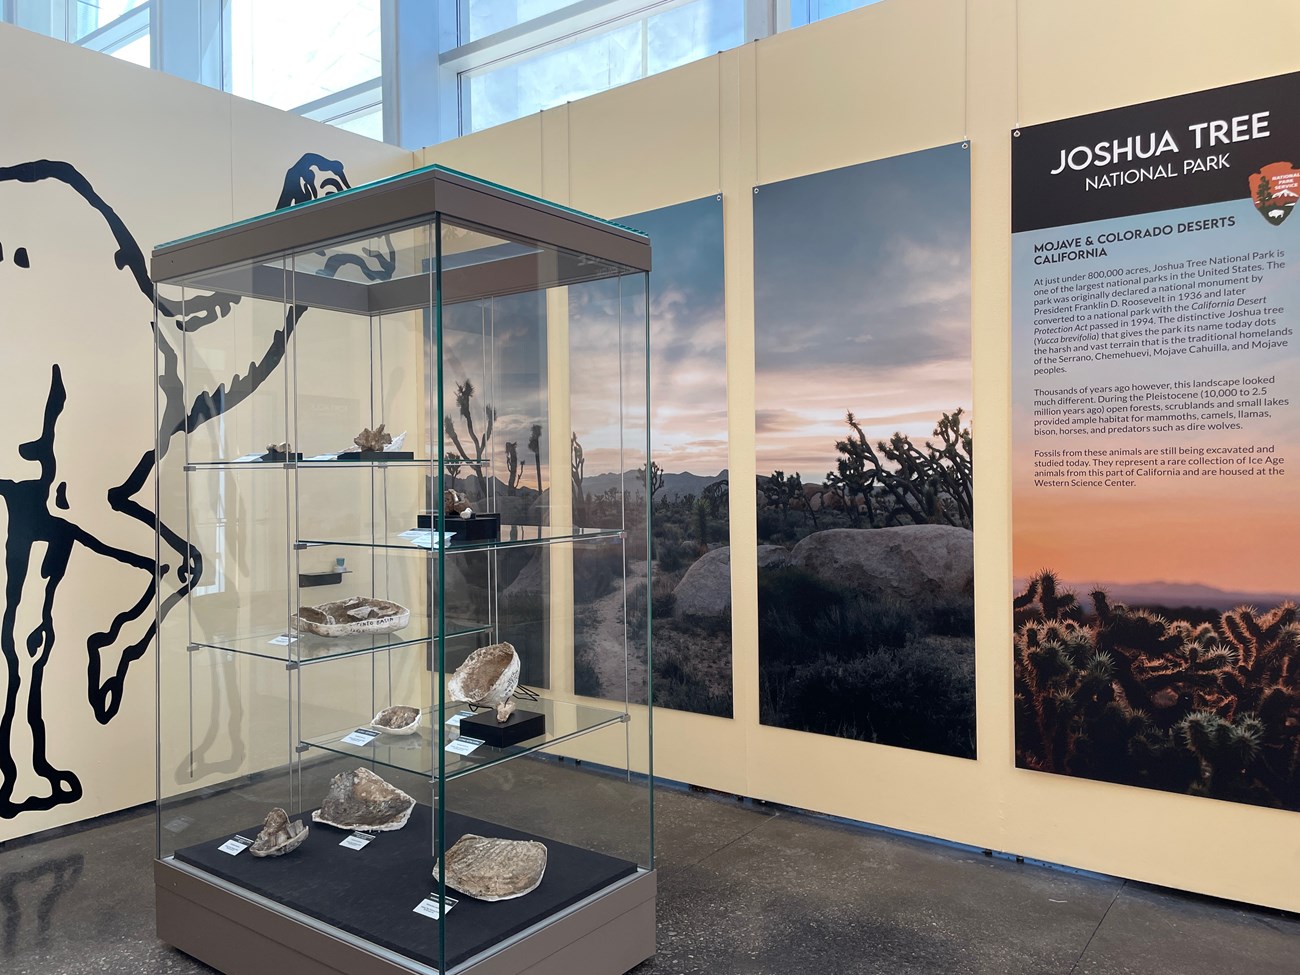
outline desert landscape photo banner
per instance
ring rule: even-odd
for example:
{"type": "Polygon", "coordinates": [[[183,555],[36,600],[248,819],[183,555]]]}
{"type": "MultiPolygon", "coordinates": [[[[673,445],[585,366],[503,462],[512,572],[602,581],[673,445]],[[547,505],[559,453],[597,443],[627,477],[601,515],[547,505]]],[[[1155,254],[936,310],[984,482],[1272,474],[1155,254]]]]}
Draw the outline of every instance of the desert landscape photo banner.
{"type": "Polygon", "coordinates": [[[955,144],[761,186],[754,196],[760,718],[767,725],[973,759],[975,754],[970,267],[970,162],[967,147],[955,144]]]}
{"type": "MultiPolygon", "coordinates": [[[[582,695],[618,700],[626,688],[633,701],[645,701],[647,676],[653,677],[654,706],[727,718],[732,716],[731,578],[730,574],[727,370],[724,294],[723,203],[717,195],[618,218],[618,222],[650,235],[655,263],[649,284],[650,463],[640,456],[621,470],[601,458],[599,437],[587,433],[593,419],[580,407],[575,411],[573,477],[575,516],[578,524],[605,524],[612,510],[627,511],[629,534],[626,555],[627,598],[610,583],[619,573],[610,548],[575,551],[574,687],[582,695]],[[642,645],[652,609],[654,643],[651,675],[641,659],[625,664],[621,641],[609,638],[627,618],[634,646],[642,645]],[[644,501],[648,490],[651,510],[651,585],[646,585],[644,501]]],[[[571,313],[571,331],[588,347],[603,324],[576,302],[571,313]]],[[[590,382],[594,359],[587,354],[584,382],[590,382]]]]}
{"type": "Polygon", "coordinates": [[[1023,768],[1300,811],[1300,566],[1295,464],[1300,457],[1300,366],[1296,330],[1300,308],[1300,220],[1291,215],[1300,187],[1300,76],[1292,74],[1021,129],[1013,139],[1013,547],[1017,764],[1023,768]]]}

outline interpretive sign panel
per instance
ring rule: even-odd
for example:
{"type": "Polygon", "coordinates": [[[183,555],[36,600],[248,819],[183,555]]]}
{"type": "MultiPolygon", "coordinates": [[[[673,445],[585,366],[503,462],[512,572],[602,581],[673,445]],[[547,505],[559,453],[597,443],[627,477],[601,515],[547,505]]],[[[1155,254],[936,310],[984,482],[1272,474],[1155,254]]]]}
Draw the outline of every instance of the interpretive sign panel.
{"type": "Polygon", "coordinates": [[[1300,75],[1287,75],[1026,128],[1013,136],[1013,460],[1017,761],[1020,767],[1300,810],[1300,634],[1292,601],[1300,592],[1300,512],[1295,491],[1300,452],[1300,218],[1289,220],[1300,192],[1300,75]]]}

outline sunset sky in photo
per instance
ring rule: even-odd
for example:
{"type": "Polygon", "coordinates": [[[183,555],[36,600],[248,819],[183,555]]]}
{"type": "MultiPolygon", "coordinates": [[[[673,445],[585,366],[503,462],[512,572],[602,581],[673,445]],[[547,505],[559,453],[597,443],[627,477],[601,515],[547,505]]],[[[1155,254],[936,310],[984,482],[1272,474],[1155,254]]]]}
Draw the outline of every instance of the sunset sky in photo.
{"type": "Polygon", "coordinates": [[[918,444],[930,437],[941,414],[961,407],[969,424],[971,399],[970,236],[970,153],[956,144],[761,186],[755,196],[756,378],[757,473],[800,472],[805,483],[821,483],[836,461],[835,441],[849,434],[844,413],[852,410],[873,442],[901,431],[918,444]]]}

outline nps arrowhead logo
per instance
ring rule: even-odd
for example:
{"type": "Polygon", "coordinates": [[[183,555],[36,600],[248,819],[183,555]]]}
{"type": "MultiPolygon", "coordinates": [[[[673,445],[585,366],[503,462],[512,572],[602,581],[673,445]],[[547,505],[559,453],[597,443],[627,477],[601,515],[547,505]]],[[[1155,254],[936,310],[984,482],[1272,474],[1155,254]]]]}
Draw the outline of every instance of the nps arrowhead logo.
{"type": "Polygon", "coordinates": [[[1267,221],[1274,225],[1280,225],[1291,212],[1300,196],[1300,172],[1288,162],[1276,162],[1263,167],[1248,178],[1252,199],[1256,208],[1267,221]]]}

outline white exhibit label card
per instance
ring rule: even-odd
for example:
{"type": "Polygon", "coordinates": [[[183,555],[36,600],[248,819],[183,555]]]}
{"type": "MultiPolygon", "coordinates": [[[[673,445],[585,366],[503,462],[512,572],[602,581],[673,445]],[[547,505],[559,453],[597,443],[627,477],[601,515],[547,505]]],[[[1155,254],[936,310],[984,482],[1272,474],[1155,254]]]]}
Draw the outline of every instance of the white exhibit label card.
{"type": "Polygon", "coordinates": [[[284,646],[291,645],[299,639],[291,634],[285,633],[267,642],[271,645],[284,646]]]}
{"type": "Polygon", "coordinates": [[[348,744],[362,746],[372,743],[374,739],[380,735],[380,732],[364,729],[358,729],[342,738],[341,741],[348,744]]]}
{"type": "Polygon", "coordinates": [[[468,755],[484,744],[483,740],[462,736],[447,745],[445,750],[452,753],[462,755],[468,755]]]}
{"type": "MultiPolygon", "coordinates": [[[[432,894],[414,908],[413,912],[435,919],[441,916],[437,895],[432,894]]],[[[457,899],[445,896],[444,900],[446,912],[450,912],[453,907],[458,903],[457,899]]]]}
{"type": "Polygon", "coordinates": [[[241,456],[234,459],[233,463],[246,463],[260,460],[265,455],[260,453],[254,453],[241,456]]]}
{"type": "Polygon", "coordinates": [[[475,712],[466,710],[458,712],[447,719],[445,723],[447,725],[458,727],[463,719],[468,717],[472,717],[475,712]]]}
{"type": "Polygon", "coordinates": [[[430,529],[412,529],[399,533],[398,537],[406,539],[416,546],[428,549],[436,549],[448,544],[456,532],[438,532],[436,538],[434,532],[430,529]]]}
{"type": "Polygon", "coordinates": [[[252,845],[254,841],[241,835],[238,835],[222,844],[218,849],[222,852],[233,856],[239,854],[252,845]]]}
{"type": "Polygon", "coordinates": [[[340,842],[339,845],[349,849],[358,851],[363,849],[376,838],[373,834],[356,831],[340,842]]]}

